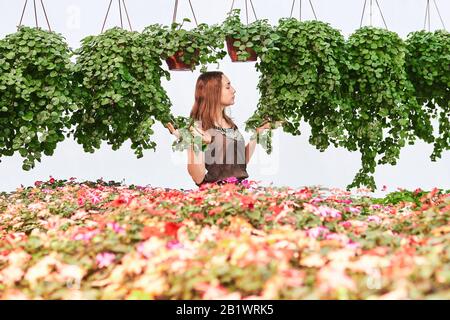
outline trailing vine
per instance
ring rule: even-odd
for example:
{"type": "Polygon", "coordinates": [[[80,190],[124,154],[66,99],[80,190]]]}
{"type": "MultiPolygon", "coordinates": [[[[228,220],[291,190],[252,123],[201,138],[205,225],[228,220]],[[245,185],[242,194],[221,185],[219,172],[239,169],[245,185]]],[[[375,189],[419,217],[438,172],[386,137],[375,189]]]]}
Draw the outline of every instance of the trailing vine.
{"type": "MultiPolygon", "coordinates": [[[[406,66],[409,77],[414,85],[418,101],[421,105],[425,105],[428,116],[432,118],[438,118],[439,125],[438,132],[438,136],[434,140],[434,150],[430,157],[432,161],[436,161],[436,158],[440,158],[443,150],[450,150],[450,33],[443,30],[439,30],[434,32],[421,31],[410,33],[406,42],[407,46],[407,51],[406,66]]],[[[420,131],[423,124],[416,122],[415,127],[420,131]]]]}
{"type": "Polygon", "coordinates": [[[36,161],[41,161],[42,153],[48,156],[52,155],[58,143],[64,140],[64,131],[69,125],[69,111],[75,107],[72,103],[71,79],[72,65],[70,60],[71,52],[63,37],[59,34],[40,29],[21,26],[16,33],[8,35],[0,41],[0,156],[11,156],[17,152],[24,158],[22,168],[27,171],[34,167],[36,161]]]}
{"type": "Polygon", "coordinates": [[[145,37],[136,32],[132,32],[117,28],[113,28],[97,36],[90,36],[83,39],[81,48],[76,51],[77,59],[74,76],[76,94],[79,108],[73,115],[72,120],[74,137],[83,147],[86,152],[93,152],[101,146],[102,140],[111,145],[113,150],[117,150],[127,139],[131,139],[131,146],[138,158],[142,157],[144,149],[155,149],[156,145],[151,139],[153,132],[152,126],[156,120],[166,123],[171,119],[170,108],[171,104],[166,92],[161,83],[161,78],[170,79],[169,73],[162,69],[160,57],[153,51],[147,49],[145,37]]]}

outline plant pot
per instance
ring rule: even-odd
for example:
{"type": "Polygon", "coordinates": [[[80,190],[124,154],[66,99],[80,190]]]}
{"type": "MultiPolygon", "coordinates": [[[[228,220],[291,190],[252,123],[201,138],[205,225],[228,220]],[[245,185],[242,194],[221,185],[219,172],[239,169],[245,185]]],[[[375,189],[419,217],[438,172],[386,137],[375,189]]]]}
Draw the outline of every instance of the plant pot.
{"type": "Polygon", "coordinates": [[[252,62],[257,60],[257,55],[255,51],[251,48],[246,48],[247,53],[251,54],[250,55],[246,60],[239,60],[238,57],[237,53],[239,50],[239,48],[232,45],[235,41],[239,41],[239,39],[235,39],[231,37],[227,37],[226,40],[228,53],[230,57],[232,62],[252,62]]]}
{"type": "Polygon", "coordinates": [[[194,54],[194,58],[190,65],[182,61],[181,57],[184,55],[184,51],[182,50],[177,51],[174,55],[167,58],[166,62],[169,68],[169,70],[176,71],[192,71],[195,67],[195,61],[199,60],[197,59],[199,55],[199,51],[197,48],[194,54]]]}

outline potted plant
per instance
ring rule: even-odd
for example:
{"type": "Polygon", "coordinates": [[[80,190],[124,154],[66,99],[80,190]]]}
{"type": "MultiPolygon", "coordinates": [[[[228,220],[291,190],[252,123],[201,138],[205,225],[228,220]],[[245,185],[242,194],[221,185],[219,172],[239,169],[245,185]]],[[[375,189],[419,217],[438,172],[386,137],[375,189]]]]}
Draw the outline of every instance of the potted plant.
{"type": "Polygon", "coordinates": [[[245,62],[256,61],[258,54],[268,49],[266,40],[270,38],[270,34],[272,33],[272,29],[267,20],[257,20],[250,24],[246,25],[243,24],[240,19],[240,9],[234,9],[229,14],[225,21],[223,22],[222,27],[226,39],[227,49],[232,62],[245,62]]]}
{"type": "Polygon", "coordinates": [[[158,52],[163,60],[165,60],[170,70],[194,70],[198,65],[202,64],[202,70],[205,70],[208,63],[214,63],[223,58],[226,53],[222,50],[223,46],[223,35],[219,26],[215,25],[209,26],[206,24],[200,24],[192,30],[183,29],[183,22],[191,22],[186,17],[181,24],[173,23],[170,27],[157,24],[151,25],[144,29],[143,34],[146,39],[146,45],[148,49],[158,52]]]}
{"type": "Polygon", "coordinates": [[[52,155],[58,142],[64,141],[64,132],[69,126],[69,112],[75,108],[72,102],[71,75],[73,66],[70,60],[71,54],[69,47],[61,35],[40,29],[21,26],[16,33],[8,35],[0,41],[0,128],[0,156],[11,156],[17,151],[24,159],[22,167],[26,171],[34,167],[36,161],[41,161],[42,153],[46,155],[52,155]]]}
{"type": "Polygon", "coordinates": [[[348,71],[345,81],[347,85],[348,107],[342,110],[346,130],[349,136],[341,145],[350,150],[359,150],[361,154],[362,167],[348,188],[364,185],[373,190],[377,188],[372,175],[377,164],[388,164],[395,165],[399,157],[401,148],[407,143],[412,144],[417,136],[428,142],[432,142],[432,127],[429,119],[416,98],[414,88],[406,73],[405,62],[406,49],[405,44],[397,34],[387,30],[370,27],[363,27],[350,36],[346,44],[348,71]],[[422,126],[422,130],[417,130],[418,123],[422,126]],[[379,154],[382,159],[375,160],[379,154]]]}
{"type": "Polygon", "coordinates": [[[425,122],[420,119],[415,119],[415,128],[418,134],[423,133],[426,135],[431,132],[429,118],[438,118],[439,125],[438,134],[434,140],[434,149],[430,157],[432,161],[436,161],[436,158],[440,158],[443,150],[450,150],[450,144],[450,76],[449,68],[450,64],[450,33],[444,30],[438,30],[434,32],[421,31],[415,32],[409,34],[406,42],[407,49],[406,62],[406,67],[409,78],[414,86],[418,103],[425,106],[428,118],[425,122]]]}
{"type": "Polygon", "coordinates": [[[269,49],[261,55],[261,62],[257,64],[257,68],[261,75],[258,85],[260,96],[257,110],[246,123],[247,130],[254,129],[267,118],[272,124],[282,120],[283,130],[294,135],[300,135],[300,124],[302,120],[306,121],[311,127],[310,143],[320,150],[324,150],[332,143],[336,146],[345,137],[339,108],[342,104],[341,90],[342,86],[342,74],[345,70],[344,38],[339,31],[322,22],[314,21],[302,22],[293,18],[281,19],[270,36],[271,42],[269,49]]]}
{"type": "Polygon", "coordinates": [[[161,83],[161,78],[170,79],[170,74],[161,67],[161,60],[159,54],[154,50],[149,50],[145,44],[145,37],[137,32],[132,32],[118,28],[113,28],[97,36],[89,36],[82,40],[82,45],[76,52],[77,58],[74,75],[74,79],[77,101],[80,107],[72,116],[71,122],[74,126],[72,132],[77,142],[81,144],[86,152],[93,152],[101,146],[102,140],[111,145],[113,150],[117,150],[127,139],[131,140],[131,146],[138,158],[142,157],[144,149],[155,149],[156,144],[151,139],[153,132],[152,126],[157,120],[166,123],[171,119],[170,108],[171,104],[166,92],[161,83]]]}

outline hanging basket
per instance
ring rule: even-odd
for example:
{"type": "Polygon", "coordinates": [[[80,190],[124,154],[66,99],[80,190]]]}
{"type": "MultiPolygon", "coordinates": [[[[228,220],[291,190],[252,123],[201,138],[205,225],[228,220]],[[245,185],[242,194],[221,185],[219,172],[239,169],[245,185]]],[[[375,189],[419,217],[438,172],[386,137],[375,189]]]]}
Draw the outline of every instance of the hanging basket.
{"type": "Polygon", "coordinates": [[[231,37],[228,36],[226,39],[228,53],[230,57],[232,62],[252,62],[257,60],[257,55],[255,51],[251,48],[246,48],[247,54],[248,52],[250,56],[245,60],[239,60],[238,57],[237,53],[239,50],[239,48],[233,45],[235,41],[239,41],[239,39],[235,39],[231,37]]]}
{"type": "Polygon", "coordinates": [[[198,61],[199,52],[198,48],[193,54],[193,58],[190,64],[188,64],[182,61],[181,57],[184,55],[184,51],[182,50],[177,51],[174,55],[167,58],[166,57],[166,62],[169,68],[169,70],[176,71],[192,71],[195,67],[196,61],[198,61]]]}

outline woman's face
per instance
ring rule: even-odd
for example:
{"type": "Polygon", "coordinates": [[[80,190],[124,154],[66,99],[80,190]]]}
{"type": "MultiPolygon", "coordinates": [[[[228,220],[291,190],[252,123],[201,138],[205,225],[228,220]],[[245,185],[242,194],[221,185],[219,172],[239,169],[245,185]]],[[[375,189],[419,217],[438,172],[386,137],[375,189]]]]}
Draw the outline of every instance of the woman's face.
{"type": "Polygon", "coordinates": [[[229,106],[234,104],[235,94],[235,90],[231,85],[230,80],[224,75],[222,75],[222,88],[221,99],[221,103],[224,107],[229,106]]]}

